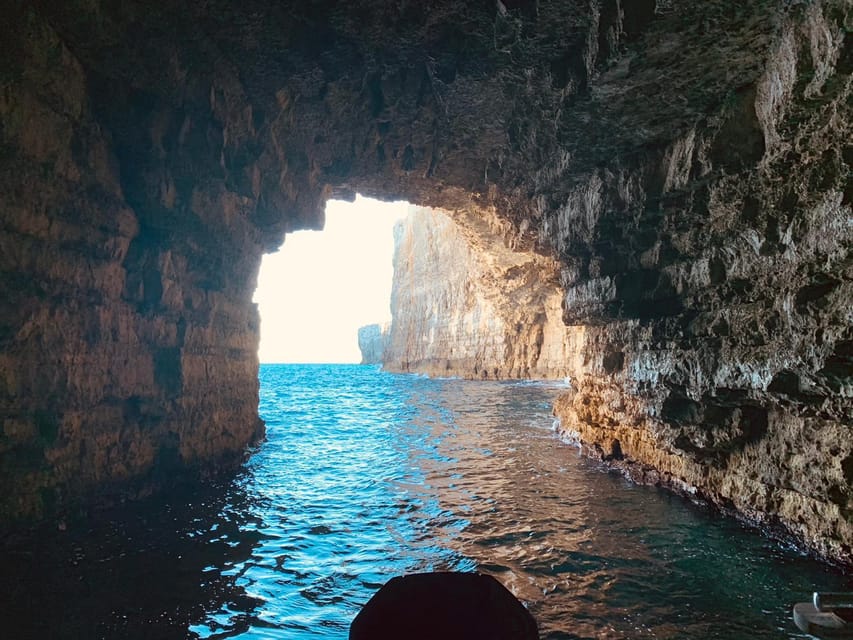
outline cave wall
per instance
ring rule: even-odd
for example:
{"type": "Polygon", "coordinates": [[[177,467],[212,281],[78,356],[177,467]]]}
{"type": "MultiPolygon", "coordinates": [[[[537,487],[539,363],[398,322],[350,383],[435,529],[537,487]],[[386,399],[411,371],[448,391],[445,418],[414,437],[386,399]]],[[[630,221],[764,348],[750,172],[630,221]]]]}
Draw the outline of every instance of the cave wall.
{"type": "MultiPolygon", "coordinates": [[[[84,495],[86,501],[110,502],[146,492],[180,469],[241,456],[248,442],[259,435],[257,365],[258,315],[250,301],[256,276],[257,234],[241,216],[239,200],[228,193],[220,197],[196,187],[178,196],[173,176],[165,172],[141,194],[127,175],[135,169],[97,115],[92,78],[50,24],[32,10],[22,10],[17,30],[3,34],[3,84],[0,99],[0,219],[0,346],[0,476],[4,490],[0,505],[0,518],[36,517],[68,511],[84,495]],[[179,216],[174,212],[179,196],[184,198],[179,216]]],[[[165,122],[139,120],[137,136],[150,136],[151,144],[161,144],[165,122]]]]}
{"type": "Polygon", "coordinates": [[[304,3],[272,6],[259,0],[144,3],[134,0],[4,2],[0,36],[0,296],[0,465],[3,518],[58,514],[89,494],[133,495],[186,468],[211,469],[238,456],[261,431],[257,417],[257,314],[251,299],[261,256],[293,229],[322,227],[324,200],[359,193],[443,208],[458,220],[475,215],[500,221],[501,246],[557,259],[564,322],[574,328],[568,372],[574,387],[556,406],[565,430],[612,457],[614,439],[634,476],[663,479],[759,518],[778,520],[818,552],[849,560],[853,535],[851,401],[850,129],[851,11],[846,1],[585,0],[304,3]]]}
{"type": "Polygon", "coordinates": [[[554,239],[563,258],[564,316],[567,323],[587,325],[586,363],[572,374],[573,389],[555,405],[564,433],[640,482],[662,484],[705,499],[764,524],[780,525],[823,555],[850,561],[853,538],[853,483],[851,283],[850,79],[851,49],[841,24],[850,25],[850,14],[835,13],[831,5],[810,4],[794,19],[783,20],[770,42],[763,70],[754,80],[729,93],[713,116],[700,120],[657,153],[647,153],[631,166],[618,161],[585,174],[561,211],[547,217],[541,231],[554,239]]]}
{"type": "Polygon", "coordinates": [[[511,227],[492,212],[478,211],[457,211],[453,217],[437,209],[415,208],[395,226],[394,272],[391,299],[392,321],[386,332],[385,347],[381,358],[385,370],[474,379],[551,378],[566,376],[572,353],[570,336],[574,330],[563,325],[561,305],[562,293],[558,285],[558,264],[551,258],[529,251],[514,250],[504,242],[513,233],[511,227]]]}

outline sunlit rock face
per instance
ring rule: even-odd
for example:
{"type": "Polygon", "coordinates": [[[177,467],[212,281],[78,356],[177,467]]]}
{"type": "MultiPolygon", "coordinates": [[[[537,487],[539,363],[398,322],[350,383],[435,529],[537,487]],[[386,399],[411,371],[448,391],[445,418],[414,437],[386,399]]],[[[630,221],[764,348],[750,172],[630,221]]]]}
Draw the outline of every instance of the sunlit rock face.
{"type": "Polygon", "coordinates": [[[386,369],[393,371],[426,373],[430,375],[485,379],[562,377],[570,365],[569,336],[573,331],[562,323],[561,305],[562,293],[557,283],[559,266],[553,259],[529,251],[513,250],[505,243],[514,233],[510,224],[484,212],[458,211],[454,219],[437,209],[417,208],[396,225],[395,233],[394,275],[391,301],[392,319],[382,360],[386,369]]]}
{"type": "MultiPolygon", "coordinates": [[[[464,228],[466,217],[500,227],[501,245],[557,261],[542,277],[558,286],[572,354],[564,363],[574,388],[557,406],[564,428],[611,456],[615,448],[636,477],[662,477],[753,516],[781,523],[817,551],[849,560],[853,543],[853,437],[851,433],[851,166],[849,1],[798,2],[713,0],[583,1],[268,3],[259,0],[168,3],[71,1],[14,3],[0,24],[0,377],[0,465],[3,518],[61,513],[104,494],[133,496],[188,468],[211,469],[236,460],[259,431],[257,416],[257,313],[251,301],[261,254],[278,246],[287,230],[321,227],[324,200],[361,193],[443,208],[464,228]]],[[[534,365],[504,338],[505,371],[534,365]]],[[[531,316],[504,336],[536,332],[531,316]]]]}

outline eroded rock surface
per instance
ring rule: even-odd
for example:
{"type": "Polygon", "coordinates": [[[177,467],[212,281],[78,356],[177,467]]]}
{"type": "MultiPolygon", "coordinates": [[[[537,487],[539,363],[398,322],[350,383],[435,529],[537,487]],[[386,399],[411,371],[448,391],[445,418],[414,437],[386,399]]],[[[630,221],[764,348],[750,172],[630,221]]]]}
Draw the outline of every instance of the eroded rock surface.
{"type": "Polygon", "coordinates": [[[486,212],[457,211],[454,219],[440,210],[417,207],[395,227],[394,275],[391,300],[392,320],[383,357],[384,368],[393,371],[426,373],[430,375],[485,379],[562,377],[570,366],[572,329],[563,325],[561,307],[562,293],[558,285],[558,264],[551,258],[528,251],[513,250],[504,243],[514,232],[509,224],[486,212]]]}
{"type": "MultiPolygon", "coordinates": [[[[777,520],[822,554],[850,561],[853,542],[851,263],[851,8],[848,0],[801,2],[713,0],[457,2],[163,2],[5,2],[0,33],[0,385],[2,516],[53,514],[111,486],[121,496],[155,484],[162,470],[217,467],[257,436],[257,313],[251,301],[261,254],[277,247],[288,230],[321,227],[324,200],[354,194],[398,198],[503,225],[501,246],[557,259],[564,320],[571,329],[573,390],[557,407],[565,429],[636,469],[648,469],[758,518],[777,520]]],[[[531,358],[514,356],[510,368],[530,366],[531,358]]]]}
{"type": "Polygon", "coordinates": [[[771,39],[765,66],[758,76],[729,95],[715,115],[682,133],[658,155],[630,168],[618,161],[591,173],[576,188],[569,207],[546,222],[546,231],[561,244],[566,322],[590,325],[584,351],[590,355],[584,367],[572,373],[575,388],[556,405],[564,430],[600,455],[617,461],[636,480],[664,484],[696,494],[762,522],[781,524],[823,554],[850,561],[853,538],[853,422],[851,390],[853,287],[851,283],[850,81],[851,49],[842,32],[842,15],[830,5],[809,5],[794,19],[783,20],[771,39]]]}

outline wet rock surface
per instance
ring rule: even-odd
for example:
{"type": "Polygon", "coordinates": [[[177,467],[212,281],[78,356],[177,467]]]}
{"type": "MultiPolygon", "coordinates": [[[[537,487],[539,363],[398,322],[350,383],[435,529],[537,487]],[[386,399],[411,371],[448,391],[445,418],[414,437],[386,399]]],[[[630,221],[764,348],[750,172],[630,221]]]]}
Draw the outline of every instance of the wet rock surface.
{"type": "Polygon", "coordinates": [[[0,506],[4,518],[60,513],[94,492],[122,496],[156,485],[157,469],[213,468],[238,456],[260,432],[257,417],[257,313],[251,301],[261,254],[277,247],[288,230],[321,227],[324,200],[359,193],[444,208],[459,220],[476,215],[500,221],[503,246],[556,259],[564,322],[570,326],[572,391],[556,405],[564,428],[594,448],[649,468],[756,518],[776,520],[825,556],[851,560],[853,493],[850,152],[851,9],[841,0],[806,3],[659,0],[650,2],[322,3],[272,6],[262,2],[148,3],[146,2],[5,3],[0,35],[0,284],[0,472],[5,490],[0,506]]]}

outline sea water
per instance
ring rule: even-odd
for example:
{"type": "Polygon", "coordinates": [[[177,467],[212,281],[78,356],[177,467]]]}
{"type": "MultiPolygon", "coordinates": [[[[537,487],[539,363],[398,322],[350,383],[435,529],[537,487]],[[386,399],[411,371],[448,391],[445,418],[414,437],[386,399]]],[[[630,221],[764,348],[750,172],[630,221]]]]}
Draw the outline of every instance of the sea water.
{"type": "Polygon", "coordinates": [[[530,609],[544,638],[802,638],[790,620],[792,603],[809,599],[811,591],[853,589],[850,578],[715,512],[654,488],[635,486],[584,457],[556,434],[550,404],[564,387],[550,382],[475,382],[390,374],[370,365],[262,365],[260,412],[267,425],[267,436],[235,479],[203,487],[190,487],[97,516],[89,529],[9,542],[0,574],[6,589],[0,598],[10,638],[220,638],[345,639],[352,618],[380,586],[394,575],[433,570],[479,571],[496,577],[530,609]]]}

